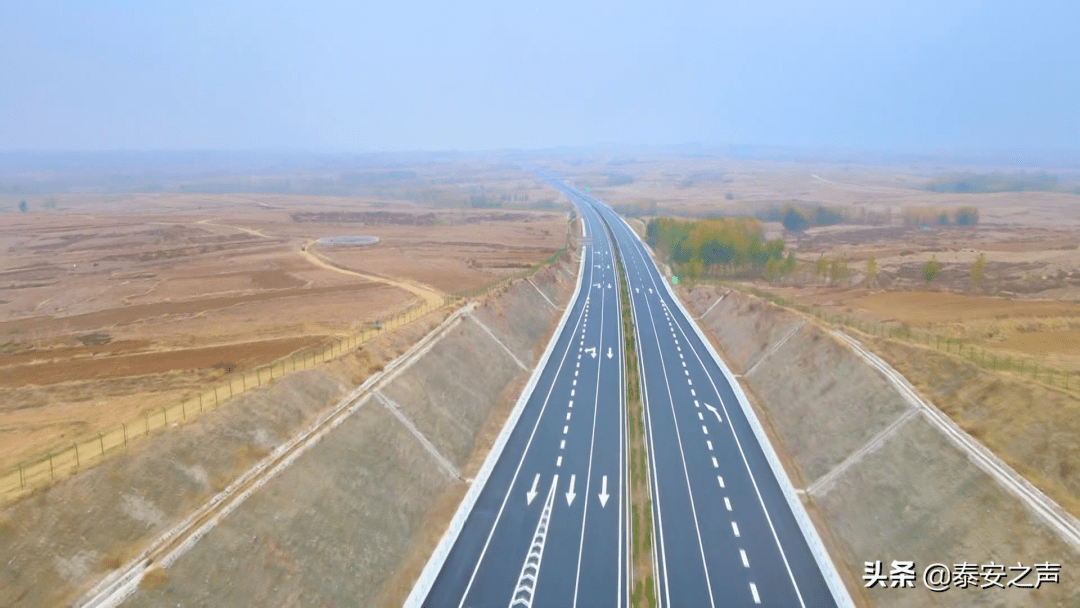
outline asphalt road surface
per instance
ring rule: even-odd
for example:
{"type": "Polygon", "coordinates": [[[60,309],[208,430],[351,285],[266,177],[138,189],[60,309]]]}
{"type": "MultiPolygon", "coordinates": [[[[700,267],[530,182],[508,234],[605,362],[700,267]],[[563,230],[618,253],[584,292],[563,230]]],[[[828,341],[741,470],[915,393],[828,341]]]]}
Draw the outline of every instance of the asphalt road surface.
{"type": "Polygon", "coordinates": [[[653,511],[658,605],[673,608],[731,606],[828,607],[837,605],[726,378],[670,295],[642,243],[609,207],[559,181],[549,181],[580,208],[587,234],[581,293],[524,410],[422,606],[429,607],[620,607],[628,605],[624,381],[618,287],[612,255],[620,255],[627,273],[642,377],[653,511]],[[606,223],[619,248],[612,249],[606,223]]]}
{"type": "Polygon", "coordinates": [[[617,607],[626,605],[625,458],[624,384],[617,283],[608,236],[595,212],[582,215],[592,242],[586,245],[581,291],[546,366],[505,447],[422,605],[428,608],[445,607],[617,607]]]}

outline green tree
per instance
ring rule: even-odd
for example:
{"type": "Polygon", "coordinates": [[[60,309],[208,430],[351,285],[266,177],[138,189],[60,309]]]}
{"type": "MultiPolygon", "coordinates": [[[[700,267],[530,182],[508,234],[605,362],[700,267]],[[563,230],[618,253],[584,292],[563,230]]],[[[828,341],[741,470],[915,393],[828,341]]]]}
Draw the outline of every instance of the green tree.
{"type": "Polygon", "coordinates": [[[820,280],[827,275],[830,267],[829,260],[822,255],[815,263],[814,270],[814,274],[815,280],[820,280]]]}
{"type": "Polygon", "coordinates": [[[986,262],[985,255],[981,253],[978,257],[971,265],[969,269],[971,280],[976,290],[980,289],[985,278],[984,274],[986,262]]]}
{"type": "Polygon", "coordinates": [[[849,278],[850,276],[850,272],[846,258],[837,258],[830,261],[828,272],[831,283],[839,283],[849,278]]]}
{"type": "Polygon", "coordinates": [[[940,268],[939,264],[936,260],[936,257],[933,257],[922,266],[922,274],[928,286],[937,275],[940,268]]]}
{"type": "Polygon", "coordinates": [[[779,278],[780,272],[780,264],[777,258],[770,257],[766,263],[764,274],[766,279],[771,282],[779,278]]]}
{"type": "Polygon", "coordinates": [[[875,258],[872,256],[866,261],[865,279],[867,287],[872,287],[876,284],[876,280],[878,272],[878,269],[875,258]]]}
{"type": "Polygon", "coordinates": [[[781,223],[786,230],[793,232],[802,232],[809,224],[809,220],[803,212],[792,206],[788,206],[781,212],[781,223]]]}
{"type": "Polygon", "coordinates": [[[781,266],[780,271],[781,277],[788,277],[793,274],[797,263],[794,252],[789,252],[788,256],[784,260],[781,266]]]}
{"type": "Polygon", "coordinates": [[[974,226],[978,223],[979,215],[977,208],[969,206],[964,206],[957,209],[955,213],[955,223],[960,226],[974,226]]]}
{"type": "Polygon", "coordinates": [[[19,208],[20,212],[25,213],[27,212],[27,204],[25,200],[21,200],[19,204],[19,208]]]}

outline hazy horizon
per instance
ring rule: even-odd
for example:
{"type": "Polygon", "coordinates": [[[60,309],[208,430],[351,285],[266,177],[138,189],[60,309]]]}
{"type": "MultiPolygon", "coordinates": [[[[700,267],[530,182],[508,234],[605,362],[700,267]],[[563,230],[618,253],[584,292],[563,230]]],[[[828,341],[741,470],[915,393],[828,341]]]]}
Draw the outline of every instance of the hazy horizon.
{"type": "Polygon", "coordinates": [[[598,2],[585,6],[561,0],[540,5],[420,2],[365,6],[331,2],[229,3],[197,1],[169,6],[118,1],[83,5],[47,2],[0,5],[0,76],[6,87],[0,98],[0,152],[29,151],[201,150],[342,153],[427,150],[438,151],[533,150],[604,145],[735,147],[849,150],[906,155],[985,155],[1054,164],[1055,157],[1078,163],[1080,117],[1074,106],[1080,95],[1080,6],[1063,2],[916,2],[632,3],[598,2]]]}

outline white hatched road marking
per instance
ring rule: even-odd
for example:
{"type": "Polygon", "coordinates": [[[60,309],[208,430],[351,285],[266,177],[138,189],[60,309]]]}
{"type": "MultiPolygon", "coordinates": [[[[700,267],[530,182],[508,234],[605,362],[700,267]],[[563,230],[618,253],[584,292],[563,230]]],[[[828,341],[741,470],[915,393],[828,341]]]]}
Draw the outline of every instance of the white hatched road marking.
{"type": "Polygon", "coordinates": [[[509,604],[510,608],[521,606],[525,608],[531,608],[547,536],[558,478],[557,473],[554,477],[528,552],[509,604]]]}

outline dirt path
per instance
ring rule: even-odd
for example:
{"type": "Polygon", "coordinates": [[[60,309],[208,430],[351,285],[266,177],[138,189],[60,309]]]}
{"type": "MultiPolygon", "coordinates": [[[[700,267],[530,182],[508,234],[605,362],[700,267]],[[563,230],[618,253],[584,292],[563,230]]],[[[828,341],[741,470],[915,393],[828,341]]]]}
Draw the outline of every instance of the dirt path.
{"type": "MultiPolygon", "coordinates": [[[[400,281],[377,275],[349,270],[338,266],[311,250],[314,240],[308,240],[299,252],[306,260],[320,268],[385,284],[405,290],[419,297],[429,303],[441,303],[444,299],[444,294],[433,287],[410,281],[400,281]]],[[[205,224],[235,229],[256,236],[264,238],[273,238],[258,230],[242,227],[215,223],[212,218],[206,218],[196,223],[205,224]]]]}
{"type": "Polygon", "coordinates": [[[314,241],[309,240],[299,252],[303,257],[313,264],[325,269],[340,273],[390,285],[408,291],[430,303],[441,303],[444,299],[444,294],[432,287],[410,281],[400,281],[372,274],[358,272],[339,267],[311,250],[314,241]]]}

